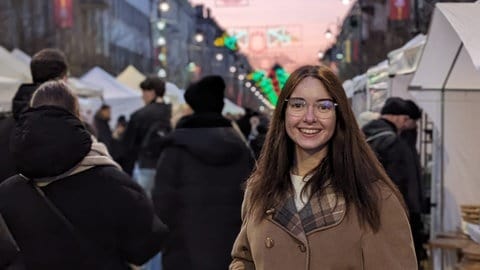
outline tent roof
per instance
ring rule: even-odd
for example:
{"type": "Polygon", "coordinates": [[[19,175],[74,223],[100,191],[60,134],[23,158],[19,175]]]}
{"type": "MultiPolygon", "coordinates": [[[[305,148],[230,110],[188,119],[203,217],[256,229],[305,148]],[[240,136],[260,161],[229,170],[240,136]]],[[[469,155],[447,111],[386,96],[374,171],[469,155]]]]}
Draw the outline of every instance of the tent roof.
{"type": "Polygon", "coordinates": [[[32,82],[29,65],[19,60],[3,47],[0,46],[0,76],[8,77],[19,80],[23,82],[32,82]]]}
{"type": "Polygon", "coordinates": [[[395,75],[400,74],[405,74],[414,72],[416,70],[420,57],[422,51],[426,42],[426,36],[422,34],[419,34],[413,38],[400,48],[399,48],[388,53],[389,67],[389,74],[395,75]]]}
{"type": "Polygon", "coordinates": [[[435,90],[442,89],[445,83],[445,89],[480,89],[480,36],[475,25],[480,25],[480,4],[476,3],[437,3],[431,24],[427,41],[416,72],[410,86],[411,89],[418,89],[435,90]]]}
{"type": "Polygon", "coordinates": [[[140,91],[139,85],[146,77],[146,76],[133,66],[129,65],[116,77],[118,81],[126,85],[132,89],[138,90],[140,91]]]}
{"type": "Polygon", "coordinates": [[[104,70],[99,67],[94,67],[89,71],[81,77],[81,81],[94,85],[97,85],[103,89],[103,95],[104,99],[118,98],[139,97],[142,95],[138,92],[124,85],[118,81],[112,76],[104,70]]]}
{"type": "Polygon", "coordinates": [[[17,80],[10,78],[0,76],[0,112],[9,111],[11,110],[11,102],[17,90],[21,83],[19,80],[17,80]]]}
{"type": "Polygon", "coordinates": [[[228,114],[226,113],[235,114],[245,114],[245,110],[241,107],[237,105],[228,99],[226,98],[224,98],[224,107],[222,111],[222,114],[228,114]]]}
{"type": "Polygon", "coordinates": [[[21,50],[17,48],[16,48],[11,51],[11,55],[25,64],[29,65],[31,61],[31,57],[27,54],[21,50]]]}
{"type": "MultiPolygon", "coordinates": [[[[117,76],[117,80],[127,86],[131,88],[136,90],[141,91],[139,86],[142,81],[147,77],[133,66],[129,65],[117,76]]],[[[170,101],[181,104],[185,102],[183,96],[183,91],[179,89],[176,85],[170,82],[166,82],[166,90],[165,95],[169,97],[170,101]]]]}
{"type": "Polygon", "coordinates": [[[74,77],[69,77],[67,81],[67,83],[72,89],[75,94],[79,97],[102,97],[103,93],[101,87],[93,85],[87,82],[86,82],[74,77]]]}
{"type": "Polygon", "coordinates": [[[354,85],[353,81],[349,79],[349,80],[344,81],[342,85],[346,94],[347,98],[351,98],[353,96],[354,90],[354,85]]]}

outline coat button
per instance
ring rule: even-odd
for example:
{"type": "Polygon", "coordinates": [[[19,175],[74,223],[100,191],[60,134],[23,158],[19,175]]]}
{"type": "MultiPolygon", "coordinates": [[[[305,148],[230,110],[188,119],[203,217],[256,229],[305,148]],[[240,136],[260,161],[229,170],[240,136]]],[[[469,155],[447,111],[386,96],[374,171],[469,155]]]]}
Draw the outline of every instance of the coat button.
{"type": "Polygon", "coordinates": [[[268,248],[272,248],[274,245],[274,240],[269,237],[267,237],[265,241],[265,246],[268,248]]]}
{"type": "Polygon", "coordinates": [[[305,253],[306,251],[306,246],[304,244],[300,244],[299,246],[298,244],[298,247],[302,253],[305,253]]]}

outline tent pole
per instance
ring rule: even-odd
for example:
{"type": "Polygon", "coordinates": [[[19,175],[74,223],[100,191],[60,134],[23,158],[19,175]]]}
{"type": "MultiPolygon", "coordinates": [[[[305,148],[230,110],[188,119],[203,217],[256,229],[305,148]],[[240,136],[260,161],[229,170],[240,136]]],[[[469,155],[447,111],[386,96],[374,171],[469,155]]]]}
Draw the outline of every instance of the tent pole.
{"type": "Polygon", "coordinates": [[[440,173],[441,189],[440,212],[440,227],[443,232],[444,230],[444,203],[445,195],[444,188],[445,178],[444,180],[445,175],[444,171],[445,141],[445,89],[454,67],[458,59],[460,53],[463,47],[463,43],[462,41],[456,53],[452,63],[450,67],[441,89],[441,155],[440,153],[441,161],[441,169],[440,173]]]}

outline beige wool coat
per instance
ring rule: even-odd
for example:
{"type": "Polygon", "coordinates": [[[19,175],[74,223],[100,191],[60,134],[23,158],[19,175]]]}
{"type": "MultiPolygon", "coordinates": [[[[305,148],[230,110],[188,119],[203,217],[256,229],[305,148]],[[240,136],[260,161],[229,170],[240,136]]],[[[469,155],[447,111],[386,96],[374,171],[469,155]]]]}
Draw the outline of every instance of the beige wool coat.
{"type": "MultiPolygon", "coordinates": [[[[230,266],[231,270],[337,270],[378,270],[382,269],[395,270],[413,270],[418,269],[409,225],[407,216],[400,202],[388,187],[383,184],[378,184],[381,225],[380,230],[374,234],[369,227],[365,228],[360,227],[355,208],[351,207],[347,215],[344,199],[334,194],[331,190],[320,198],[314,198],[301,210],[297,211],[294,204],[293,198],[288,199],[283,206],[267,210],[267,217],[259,222],[251,222],[249,217],[244,217],[241,230],[234,244],[232,252],[233,261],[230,266]]],[[[247,196],[244,202],[248,202],[247,196]]]]}

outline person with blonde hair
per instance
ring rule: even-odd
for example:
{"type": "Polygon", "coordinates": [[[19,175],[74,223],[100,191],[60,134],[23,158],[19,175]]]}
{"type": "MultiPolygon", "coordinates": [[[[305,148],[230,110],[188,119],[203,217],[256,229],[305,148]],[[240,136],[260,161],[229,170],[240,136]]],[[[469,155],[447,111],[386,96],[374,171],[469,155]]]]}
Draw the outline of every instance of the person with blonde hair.
{"type": "Polygon", "coordinates": [[[340,81],[329,68],[322,66],[303,66],[294,71],[287,81],[279,97],[257,166],[247,183],[242,212],[243,224],[232,250],[233,260],[230,265],[231,270],[250,269],[274,269],[278,270],[289,269],[417,269],[416,262],[408,220],[402,196],[387,175],[367,143],[358,126],[340,81]]]}
{"type": "Polygon", "coordinates": [[[19,118],[15,127],[11,143],[12,154],[19,173],[4,181],[0,186],[0,211],[21,251],[21,256],[27,269],[110,269],[114,270],[130,269],[130,264],[141,265],[156,254],[162,247],[167,230],[166,225],[156,216],[151,202],[141,187],[129,178],[111,158],[105,146],[95,140],[80,120],[78,99],[62,81],[50,81],[41,85],[33,94],[29,108],[19,118]]]}

